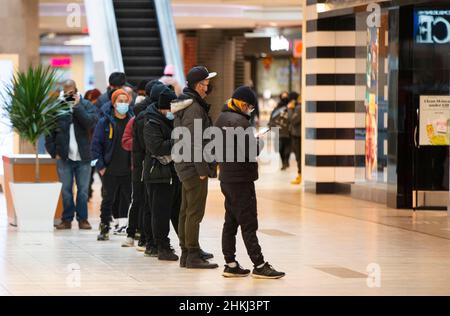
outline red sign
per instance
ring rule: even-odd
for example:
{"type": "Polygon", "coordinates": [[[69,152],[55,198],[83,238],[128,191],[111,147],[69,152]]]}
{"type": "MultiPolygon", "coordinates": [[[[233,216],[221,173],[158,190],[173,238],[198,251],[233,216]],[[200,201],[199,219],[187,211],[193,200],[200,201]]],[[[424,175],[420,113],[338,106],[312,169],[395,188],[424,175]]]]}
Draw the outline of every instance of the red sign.
{"type": "Polygon", "coordinates": [[[302,56],[303,45],[302,40],[295,40],[293,44],[293,56],[296,58],[301,58],[302,56]]]}
{"type": "Polygon", "coordinates": [[[72,60],[70,56],[61,56],[59,57],[55,57],[51,58],[51,62],[50,63],[52,68],[68,68],[71,66],[71,62],[72,60]]]}

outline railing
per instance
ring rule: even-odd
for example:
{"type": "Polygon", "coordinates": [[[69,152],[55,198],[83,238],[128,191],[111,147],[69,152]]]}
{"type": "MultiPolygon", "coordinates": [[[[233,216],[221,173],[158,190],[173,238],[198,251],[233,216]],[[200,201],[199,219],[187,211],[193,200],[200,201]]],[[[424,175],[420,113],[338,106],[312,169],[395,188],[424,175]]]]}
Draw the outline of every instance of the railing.
{"type": "Polygon", "coordinates": [[[172,64],[175,68],[175,77],[184,87],[186,79],[185,81],[184,69],[179,48],[177,39],[177,35],[172,12],[171,1],[169,0],[154,0],[157,16],[160,33],[166,64],[172,64]]]}
{"type": "Polygon", "coordinates": [[[103,63],[103,67],[105,75],[104,80],[106,83],[108,77],[112,72],[119,71],[124,72],[123,62],[114,9],[112,0],[85,0],[86,15],[92,44],[92,49],[94,64],[103,63]]]}

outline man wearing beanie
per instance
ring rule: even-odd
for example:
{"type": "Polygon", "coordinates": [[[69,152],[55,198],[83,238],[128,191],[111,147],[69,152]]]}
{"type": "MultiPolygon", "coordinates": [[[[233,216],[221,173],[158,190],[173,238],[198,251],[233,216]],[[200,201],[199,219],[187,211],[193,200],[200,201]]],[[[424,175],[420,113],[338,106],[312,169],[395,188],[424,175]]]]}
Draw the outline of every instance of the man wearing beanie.
{"type": "Polygon", "coordinates": [[[166,86],[161,93],[159,98],[159,102],[151,105],[148,111],[149,113],[144,129],[144,138],[146,150],[145,166],[143,175],[146,187],[149,204],[152,211],[152,229],[158,252],[158,259],[166,261],[177,261],[178,258],[170,244],[169,233],[171,220],[175,231],[178,231],[178,218],[181,201],[181,185],[175,170],[171,155],[173,143],[171,136],[173,128],[173,115],[170,111],[170,103],[177,98],[175,93],[166,86]]]}
{"type": "Polygon", "coordinates": [[[182,183],[182,205],[180,210],[179,229],[180,246],[182,250],[180,261],[180,266],[192,269],[211,269],[218,268],[217,264],[209,263],[206,259],[211,259],[213,255],[202,251],[199,244],[199,232],[200,224],[204,216],[208,190],[208,177],[216,177],[216,165],[205,161],[203,157],[203,150],[207,144],[203,137],[203,132],[212,125],[209,113],[210,106],[204,99],[213,91],[209,80],[215,77],[217,73],[211,73],[203,65],[191,69],[187,76],[187,86],[177,102],[173,103],[172,110],[175,116],[174,128],[182,127],[190,130],[191,140],[191,156],[187,161],[183,159],[175,163],[175,168],[182,183]],[[196,122],[201,123],[202,129],[201,135],[196,135],[194,127],[196,122]],[[201,161],[195,161],[195,157],[199,157],[201,161]]]}
{"type": "Polygon", "coordinates": [[[223,277],[244,277],[249,275],[251,271],[241,267],[235,258],[236,246],[236,236],[239,225],[241,228],[242,236],[248,253],[254,265],[252,276],[258,278],[278,279],[284,276],[284,272],[279,272],[272,268],[270,264],[265,262],[256,234],[258,227],[256,194],[254,182],[258,179],[258,171],[257,156],[260,150],[260,141],[254,136],[252,127],[249,133],[237,134],[232,132],[237,128],[249,129],[251,114],[257,103],[257,97],[249,87],[244,86],[237,88],[230,100],[225,105],[215,124],[223,131],[224,139],[224,146],[223,157],[219,157],[219,164],[220,170],[219,179],[222,192],[225,197],[225,221],[222,234],[222,248],[226,263],[223,277]],[[245,137],[245,141],[235,140],[240,137],[245,137]],[[233,136],[233,140],[226,139],[233,136]]]}
{"type": "Polygon", "coordinates": [[[153,237],[152,224],[151,205],[149,204],[147,192],[145,185],[142,178],[143,174],[143,167],[145,166],[146,148],[144,138],[144,131],[145,123],[149,120],[152,107],[157,105],[161,93],[166,87],[160,82],[155,80],[146,85],[146,90],[147,98],[140,104],[146,106],[140,109],[140,113],[136,116],[134,130],[133,132],[134,136],[133,144],[134,148],[134,155],[138,155],[140,160],[139,175],[142,182],[142,187],[145,197],[145,204],[142,215],[142,226],[144,233],[146,239],[141,241],[138,246],[137,251],[145,252],[145,256],[150,257],[156,257],[158,254],[156,244],[153,237]]]}
{"type": "Polygon", "coordinates": [[[128,122],[132,117],[130,109],[131,96],[125,91],[120,89],[114,92],[111,97],[112,105],[109,110],[97,125],[95,130],[91,149],[92,155],[92,159],[96,161],[96,168],[102,178],[103,190],[103,197],[101,205],[101,218],[100,233],[97,239],[100,241],[109,240],[109,234],[112,211],[112,206],[117,194],[120,194],[119,218],[127,218],[128,208],[130,203],[131,193],[131,160],[130,153],[124,150],[121,145],[123,134],[126,126],[128,122]]]}

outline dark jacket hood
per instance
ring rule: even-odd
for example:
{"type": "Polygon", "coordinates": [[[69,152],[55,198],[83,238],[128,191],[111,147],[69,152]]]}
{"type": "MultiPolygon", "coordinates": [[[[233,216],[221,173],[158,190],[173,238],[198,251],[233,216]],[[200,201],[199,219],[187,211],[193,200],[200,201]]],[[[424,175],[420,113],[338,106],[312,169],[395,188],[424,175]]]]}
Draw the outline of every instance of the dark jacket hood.
{"type": "Polygon", "coordinates": [[[167,119],[158,109],[155,102],[151,104],[148,109],[149,121],[151,121],[159,124],[163,123],[173,128],[173,122],[167,119]]]}

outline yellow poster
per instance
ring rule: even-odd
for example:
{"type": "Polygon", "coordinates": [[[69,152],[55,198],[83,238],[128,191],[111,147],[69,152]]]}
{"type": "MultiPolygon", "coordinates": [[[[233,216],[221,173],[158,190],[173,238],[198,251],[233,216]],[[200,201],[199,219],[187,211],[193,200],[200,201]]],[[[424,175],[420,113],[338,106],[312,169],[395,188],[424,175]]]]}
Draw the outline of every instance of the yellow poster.
{"type": "Polygon", "coordinates": [[[420,96],[419,134],[419,144],[422,146],[445,146],[449,145],[449,131],[450,109],[450,96],[420,96]]]}

